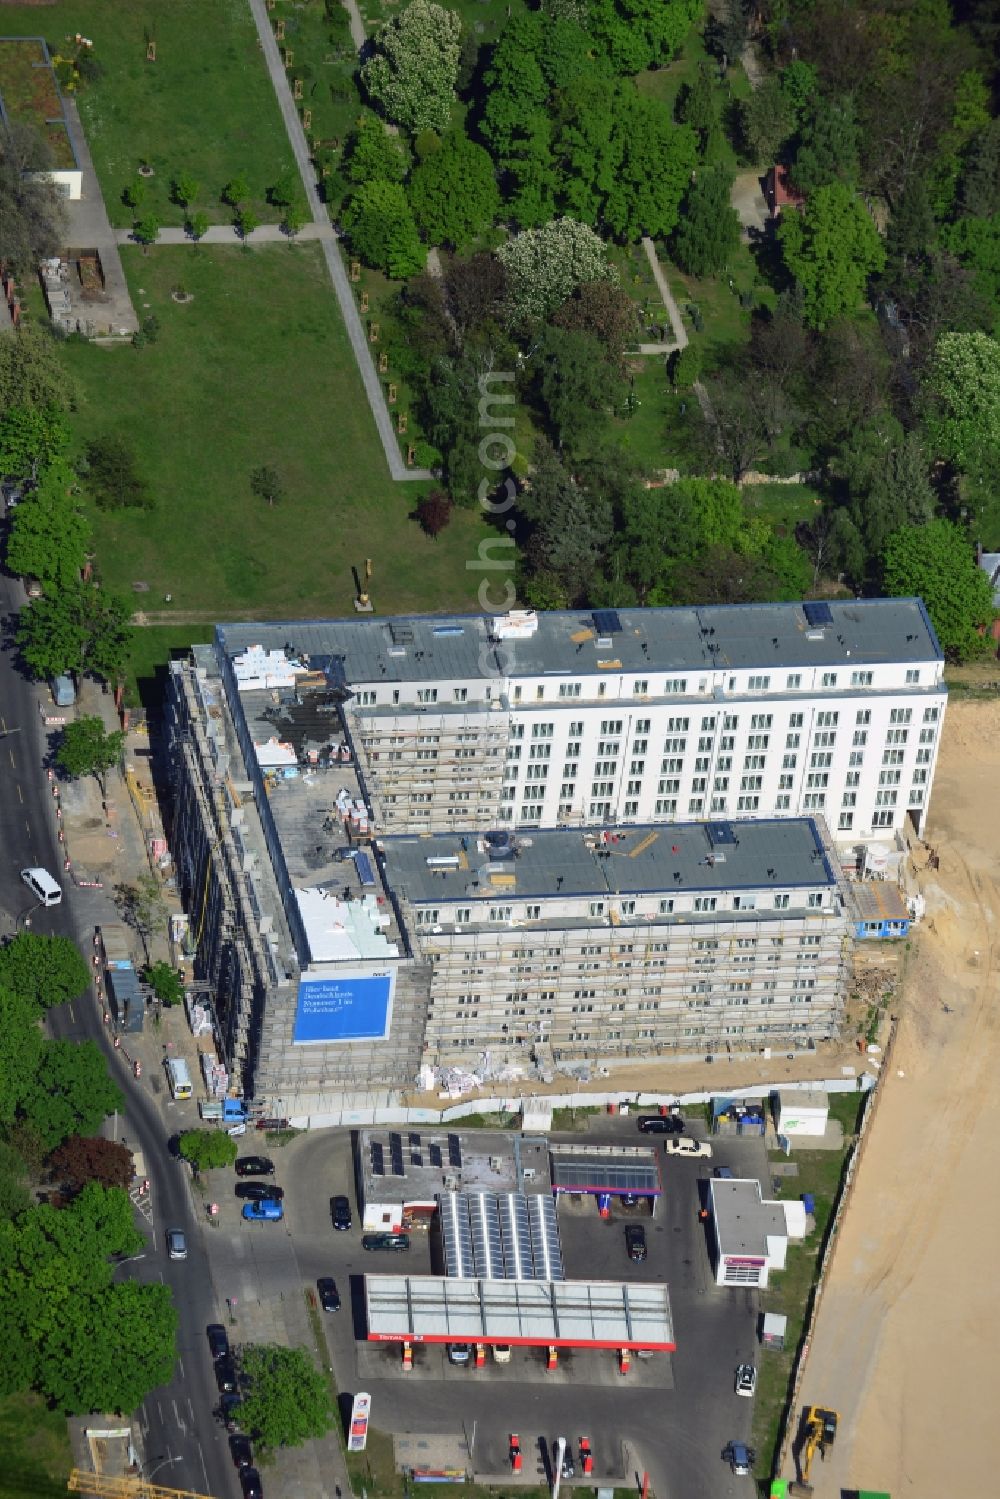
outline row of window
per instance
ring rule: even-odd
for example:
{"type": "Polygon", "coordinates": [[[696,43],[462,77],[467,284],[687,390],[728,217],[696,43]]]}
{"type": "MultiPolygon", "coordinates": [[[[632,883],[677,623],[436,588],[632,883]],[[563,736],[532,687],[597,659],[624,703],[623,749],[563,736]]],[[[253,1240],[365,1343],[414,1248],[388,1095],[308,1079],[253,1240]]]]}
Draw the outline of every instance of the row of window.
{"type": "MultiPolygon", "coordinates": [[[[783,691],[799,691],[803,689],[804,675],[798,671],[785,674],[783,687],[780,677],[770,673],[749,674],[744,689],[740,688],[738,676],[729,675],[726,689],[733,693],[744,690],[751,692],[783,691]]],[[[649,697],[651,690],[654,696],[686,696],[692,679],[681,677],[661,679],[637,678],[631,683],[630,692],[633,697],[649,697]]],[[[848,672],[832,670],[820,673],[821,690],[852,688],[868,689],[874,685],[874,672],[865,668],[848,672]]],[[[428,705],[443,701],[462,703],[469,701],[469,688],[456,686],[449,689],[433,687],[417,688],[416,699],[418,704],[428,705]]],[[[563,701],[583,697],[583,682],[562,681],[557,684],[557,697],[563,701]]],[[[377,689],[361,689],[357,694],[357,703],[363,707],[377,706],[380,700],[377,689]]],[[[905,686],[919,686],[924,679],[920,667],[905,670],[905,686]]],[[[696,691],[702,696],[712,690],[709,678],[698,678],[696,691]]],[[[397,705],[401,702],[401,690],[395,687],[382,701],[397,705]]],[[[535,684],[534,701],[546,701],[546,684],[535,684]]],[[[525,701],[525,687],[515,684],[512,695],[515,703],[525,701]]],[[[608,684],[598,681],[595,697],[606,697],[608,684]]],[[[810,679],[806,688],[813,687],[810,679]]]]}

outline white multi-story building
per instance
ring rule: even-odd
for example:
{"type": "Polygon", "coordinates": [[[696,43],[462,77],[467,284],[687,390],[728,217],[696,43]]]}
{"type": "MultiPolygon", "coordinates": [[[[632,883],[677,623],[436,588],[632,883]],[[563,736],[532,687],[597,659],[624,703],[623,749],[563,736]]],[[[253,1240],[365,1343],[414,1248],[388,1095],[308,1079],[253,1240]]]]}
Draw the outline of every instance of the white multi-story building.
{"type": "Polygon", "coordinates": [[[757,820],[746,822],[685,823],[610,830],[547,830],[522,834],[403,836],[380,841],[383,876],[412,952],[433,974],[424,1048],[430,1061],[462,1064],[486,1051],[495,1059],[550,1052],[553,1059],[589,1057],[597,1061],[656,1055],[660,1050],[829,1037],[839,1028],[851,939],[835,857],[814,819],[757,820]]]}
{"type": "Polygon", "coordinates": [[[412,1084],[423,1061],[467,1063],[485,1050],[502,1064],[541,1050],[581,1059],[634,1057],[691,1046],[821,1038],[837,1029],[851,939],[829,835],[851,845],[926,817],[946,699],[940,649],[917,599],[715,608],[225,625],[174,668],[165,711],[174,794],[172,848],[201,976],[212,989],[217,1042],[233,1081],[273,1113],[324,1116],[348,1099],[412,1084]]]}
{"type": "Polygon", "coordinates": [[[254,647],[280,652],[324,670],[341,701],[341,726],[356,759],[377,831],[433,831],[451,828],[543,827],[822,813],[836,839],[844,843],[884,837],[910,817],[918,830],[926,817],[946,700],[942,654],[921,600],[895,599],[701,608],[363,620],[219,627],[220,646],[237,663],[254,647]]]}

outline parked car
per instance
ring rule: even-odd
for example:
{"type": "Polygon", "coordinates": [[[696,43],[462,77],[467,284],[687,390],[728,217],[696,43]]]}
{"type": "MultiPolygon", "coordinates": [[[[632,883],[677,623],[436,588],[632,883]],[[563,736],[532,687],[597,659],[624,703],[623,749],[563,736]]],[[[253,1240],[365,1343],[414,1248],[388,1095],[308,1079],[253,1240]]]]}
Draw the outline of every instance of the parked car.
{"type": "Polygon", "coordinates": [[[639,1115],[637,1122],[638,1129],[641,1133],[656,1134],[654,1133],[669,1134],[684,1132],[684,1120],[678,1115],[639,1115]]]}
{"type": "Polygon", "coordinates": [[[469,1364],[471,1357],[471,1346],[466,1343],[453,1343],[447,1345],[447,1353],[449,1362],[457,1366],[464,1366],[469,1364]]]}
{"type": "Polygon", "coordinates": [[[317,1282],[317,1289],[321,1306],[324,1312],[335,1312],[341,1310],[341,1298],[335,1280],[331,1277],[322,1277],[317,1282]]]}
{"type": "Polygon", "coordinates": [[[168,1258],[172,1260],[185,1260],[187,1256],[186,1234],[180,1229],[169,1229],[166,1234],[166,1239],[168,1258]]]}
{"type": "Polygon", "coordinates": [[[274,1163],[268,1158],[260,1156],[247,1156],[236,1159],[235,1168],[237,1176],[273,1175],[275,1170],[274,1163]]]}
{"type": "Polygon", "coordinates": [[[263,1499],[263,1490],[260,1475],[257,1469],[252,1466],[240,1467],[239,1474],[244,1499],[263,1499]]]}
{"type": "Polygon", "coordinates": [[[206,1329],[206,1333],[212,1358],[216,1360],[228,1356],[230,1351],[227,1330],[222,1324],[211,1324],[206,1329]]]}
{"type": "Polygon", "coordinates": [[[238,1424],[238,1414],[242,1401],[239,1393],[223,1393],[220,1398],[219,1409],[219,1415],[228,1430],[234,1431],[238,1424]]]}
{"type": "Polygon", "coordinates": [[[284,1215],[282,1202],[269,1198],[263,1200],[246,1202],[242,1210],[242,1219],[249,1221],[281,1221],[284,1215]]]}
{"type": "Polygon", "coordinates": [[[237,1468],[252,1466],[253,1460],[252,1445],[249,1437],[242,1433],[235,1433],[229,1437],[229,1446],[233,1462],[237,1468]]]}
{"type": "Polygon", "coordinates": [[[331,1198],[331,1214],[333,1226],[336,1231],[348,1231],[352,1226],[352,1217],[350,1203],[348,1197],[344,1195],[338,1195],[331,1198]]]}
{"type": "Polygon", "coordinates": [[[407,1233],[382,1232],[362,1235],[362,1247],[366,1250],[408,1250],[410,1246],[410,1239],[407,1233]]]}
{"type": "Polygon", "coordinates": [[[665,1141],[665,1152],[669,1154],[689,1157],[710,1159],[713,1153],[711,1143],[700,1141],[687,1137],[678,1137],[674,1136],[665,1141]]]}
{"type": "Polygon", "coordinates": [[[742,1363],[736,1368],[735,1387],[735,1393],[740,1396],[750,1398],[755,1394],[757,1379],[757,1372],[755,1367],[748,1363],[742,1363]]]}
{"type": "Polygon", "coordinates": [[[273,1183],[240,1182],[235,1185],[235,1194],[238,1199],[254,1201],[261,1201],[266,1199],[281,1201],[284,1195],[283,1189],[273,1183]]]}
{"type": "Polygon", "coordinates": [[[625,1230],[625,1239],[627,1251],[630,1259],[634,1262],[643,1262],[647,1257],[647,1249],[644,1226],[640,1225],[628,1225],[625,1230]]]}
{"type": "Polygon", "coordinates": [[[511,1362],[512,1352],[512,1347],[508,1344],[494,1344],[492,1347],[492,1354],[494,1362],[498,1364],[505,1364],[511,1362]]]}
{"type": "Polygon", "coordinates": [[[220,1394],[232,1394],[236,1392],[238,1387],[238,1377],[235,1363],[231,1355],[227,1354],[216,1362],[215,1369],[217,1383],[220,1394]]]}
{"type": "Polygon", "coordinates": [[[735,1476],[748,1476],[751,1472],[756,1456],[755,1451],[743,1442],[731,1441],[723,1451],[722,1457],[728,1462],[735,1476]]]}

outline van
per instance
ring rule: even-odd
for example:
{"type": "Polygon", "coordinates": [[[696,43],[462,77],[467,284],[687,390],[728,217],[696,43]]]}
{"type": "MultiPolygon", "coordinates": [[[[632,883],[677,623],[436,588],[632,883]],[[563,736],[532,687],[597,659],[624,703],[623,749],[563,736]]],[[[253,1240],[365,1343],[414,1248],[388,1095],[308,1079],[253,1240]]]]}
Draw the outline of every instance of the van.
{"type": "Polygon", "coordinates": [[[512,1352],[511,1345],[507,1344],[494,1344],[492,1347],[492,1354],[494,1362],[498,1364],[508,1364],[511,1360],[512,1352]]]}
{"type": "Polygon", "coordinates": [[[76,700],[75,688],[72,680],[68,675],[60,674],[51,679],[51,690],[54,703],[61,707],[72,706],[76,700]]]}
{"type": "Polygon", "coordinates": [[[35,896],[40,904],[47,906],[57,905],[61,902],[63,894],[61,887],[55,879],[44,869],[40,867],[32,867],[21,870],[21,879],[35,896]]]}
{"type": "Polygon", "coordinates": [[[170,1058],[166,1064],[167,1072],[172,1098],[179,1101],[192,1098],[192,1085],[189,1071],[186,1062],[182,1059],[170,1058]]]}

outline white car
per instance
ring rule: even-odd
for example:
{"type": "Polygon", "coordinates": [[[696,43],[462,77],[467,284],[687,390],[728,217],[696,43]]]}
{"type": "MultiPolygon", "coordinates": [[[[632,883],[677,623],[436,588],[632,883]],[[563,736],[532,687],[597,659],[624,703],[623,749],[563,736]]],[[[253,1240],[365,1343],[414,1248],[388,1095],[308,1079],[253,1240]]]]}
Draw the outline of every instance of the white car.
{"type": "Polygon", "coordinates": [[[737,1366],[735,1378],[735,1393],[739,1396],[750,1398],[755,1394],[757,1379],[757,1372],[755,1367],[747,1362],[737,1366]]]}
{"type": "Polygon", "coordinates": [[[711,1144],[688,1137],[678,1136],[671,1136],[665,1142],[665,1152],[669,1155],[678,1155],[693,1158],[701,1158],[710,1159],[713,1153],[711,1144]]]}

